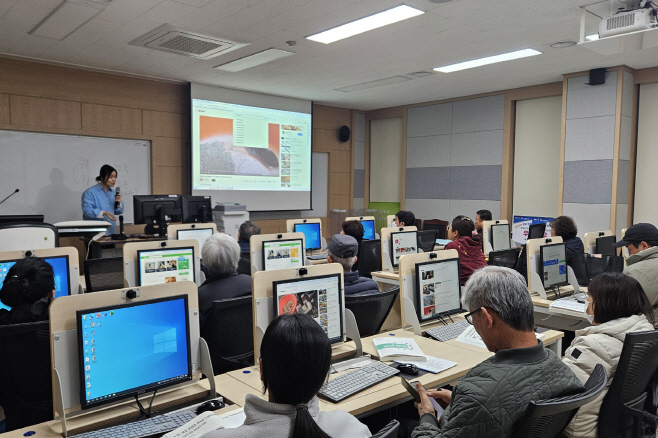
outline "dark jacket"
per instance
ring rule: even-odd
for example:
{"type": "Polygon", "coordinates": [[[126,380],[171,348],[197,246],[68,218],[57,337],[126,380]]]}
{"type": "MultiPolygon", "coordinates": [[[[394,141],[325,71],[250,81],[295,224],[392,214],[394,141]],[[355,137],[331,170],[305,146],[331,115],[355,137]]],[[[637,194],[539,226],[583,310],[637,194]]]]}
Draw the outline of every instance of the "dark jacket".
{"type": "Polygon", "coordinates": [[[457,250],[459,257],[460,281],[461,285],[463,286],[475,271],[487,265],[486,260],[482,251],[482,244],[474,240],[469,236],[464,236],[445,245],[444,249],[453,249],[457,250]]]}
{"type": "Polygon", "coordinates": [[[380,292],[378,285],[374,280],[364,277],[360,277],[358,271],[346,272],[344,274],[344,295],[350,295],[366,293],[376,293],[380,292]]]}
{"type": "Polygon", "coordinates": [[[239,246],[241,251],[237,271],[238,274],[247,275],[251,276],[251,262],[250,243],[243,241],[238,241],[239,246]]]}
{"type": "Polygon", "coordinates": [[[32,304],[28,304],[14,307],[10,310],[0,309],[0,325],[5,325],[29,323],[49,320],[49,306],[52,301],[52,297],[45,297],[32,304]]]}
{"type": "Polygon", "coordinates": [[[245,275],[240,275],[236,272],[223,277],[209,277],[198,289],[200,316],[200,326],[202,338],[207,329],[212,311],[212,305],[213,301],[250,295],[252,288],[252,277],[245,275]]]}
{"type": "Polygon", "coordinates": [[[424,414],[420,420],[420,424],[412,433],[412,438],[437,438],[476,437],[481,438],[510,437],[519,421],[523,416],[530,401],[548,399],[582,392],[584,387],[576,376],[552,351],[545,349],[541,341],[536,346],[525,348],[502,350],[475,367],[455,386],[451,401],[439,421],[432,414],[424,414]]]}

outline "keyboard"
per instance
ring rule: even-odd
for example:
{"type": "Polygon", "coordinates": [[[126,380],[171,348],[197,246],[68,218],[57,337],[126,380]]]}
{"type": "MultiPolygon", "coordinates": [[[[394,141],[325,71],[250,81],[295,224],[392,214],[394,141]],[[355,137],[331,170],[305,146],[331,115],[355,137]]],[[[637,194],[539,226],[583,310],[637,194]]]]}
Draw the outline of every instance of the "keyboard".
{"type": "Polygon", "coordinates": [[[197,416],[193,411],[182,411],[180,412],[157,416],[149,419],[112,427],[95,431],[87,432],[73,436],[72,438],[138,438],[156,436],[160,436],[177,428],[192,420],[197,416]]]}
{"type": "Polygon", "coordinates": [[[357,393],[398,374],[398,370],[380,362],[372,362],[374,363],[353,371],[331,380],[324,385],[319,392],[319,396],[332,402],[336,403],[357,393]]]}
{"type": "Polygon", "coordinates": [[[322,260],[327,258],[327,255],[325,254],[319,254],[317,255],[313,255],[307,256],[307,259],[312,260],[322,260]]]}
{"type": "Polygon", "coordinates": [[[439,341],[444,342],[458,337],[470,324],[465,320],[454,323],[437,327],[426,331],[427,335],[439,341]]]}

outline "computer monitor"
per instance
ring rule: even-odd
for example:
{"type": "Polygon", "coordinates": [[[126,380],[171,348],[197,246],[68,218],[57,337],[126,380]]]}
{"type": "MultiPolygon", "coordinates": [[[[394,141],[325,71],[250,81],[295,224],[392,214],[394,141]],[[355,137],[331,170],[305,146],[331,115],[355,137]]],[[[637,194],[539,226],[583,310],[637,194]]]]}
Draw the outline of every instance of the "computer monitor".
{"type": "Polygon", "coordinates": [[[294,224],[294,232],[300,232],[304,233],[305,237],[306,249],[311,250],[321,249],[321,238],[320,223],[317,222],[313,223],[298,223],[294,224]]]}
{"type": "Polygon", "coordinates": [[[568,285],[566,254],[566,245],[562,243],[551,244],[540,246],[540,274],[545,289],[568,285]]]}
{"type": "Polygon", "coordinates": [[[489,252],[488,261],[488,265],[493,266],[497,266],[506,267],[511,269],[515,269],[521,250],[521,248],[513,248],[505,250],[493,251],[489,252]]]}
{"type": "Polygon", "coordinates": [[[528,234],[528,239],[531,239],[544,238],[545,234],[546,227],[546,223],[536,223],[538,224],[533,224],[529,225],[528,234]]]}
{"type": "Polygon", "coordinates": [[[418,253],[417,246],[417,231],[403,231],[401,232],[396,232],[390,233],[391,259],[393,267],[398,267],[399,258],[403,255],[418,253]]]}
{"type": "Polygon", "coordinates": [[[195,281],[195,275],[194,260],[195,256],[193,247],[177,247],[175,248],[162,248],[146,250],[137,250],[137,257],[139,265],[137,282],[139,286],[144,286],[158,284],[171,283],[181,281],[195,281]]]}
{"type": "MultiPolygon", "coordinates": [[[[69,255],[63,255],[59,256],[55,256],[42,259],[52,266],[54,274],[55,286],[55,298],[71,294],[70,293],[70,282],[69,259],[69,255]]],[[[16,259],[14,260],[4,260],[0,261],[0,289],[1,289],[8,272],[13,265],[21,259],[16,259]]],[[[10,310],[11,308],[0,301],[0,309],[10,310]]]]}
{"type": "Polygon", "coordinates": [[[300,267],[304,266],[304,257],[305,259],[304,247],[302,239],[284,239],[280,240],[263,241],[263,265],[265,271],[289,268],[300,267]]]}
{"type": "Polygon", "coordinates": [[[375,221],[373,220],[362,220],[358,221],[362,224],[364,230],[364,234],[363,239],[368,240],[374,240],[375,238],[375,221]]]}
{"type": "Polygon", "coordinates": [[[0,224],[13,223],[44,223],[44,215],[0,215],[0,224]]]}
{"type": "Polygon", "coordinates": [[[191,380],[192,374],[187,294],[126,304],[75,311],[77,325],[81,408],[84,410],[191,380]]]}
{"type": "Polygon", "coordinates": [[[199,249],[201,250],[205,242],[213,233],[213,228],[198,228],[194,229],[177,230],[177,240],[186,240],[193,239],[199,241],[199,249]]]}
{"type": "Polygon", "coordinates": [[[285,314],[304,313],[311,316],[323,329],[332,343],[343,341],[343,315],[341,283],[341,274],[332,274],[320,276],[305,277],[273,282],[273,294],[274,316],[285,314]]]}
{"type": "Polygon", "coordinates": [[[510,228],[509,224],[495,224],[491,226],[491,241],[493,251],[508,249],[511,247],[510,236],[510,228]]]}
{"type": "Polygon", "coordinates": [[[459,258],[441,259],[416,264],[416,312],[420,322],[461,312],[461,294],[459,264],[459,258]]]}
{"type": "Polygon", "coordinates": [[[198,196],[182,195],[182,223],[192,223],[199,222],[206,223],[212,221],[212,211],[211,196],[198,196]]]}
{"type": "Polygon", "coordinates": [[[134,219],[134,224],[146,224],[145,231],[146,234],[158,234],[162,237],[166,236],[166,228],[170,222],[175,222],[181,215],[181,195],[133,195],[134,219]]]}
{"type": "Polygon", "coordinates": [[[611,256],[617,256],[617,249],[611,246],[616,242],[616,234],[611,236],[604,236],[596,238],[596,254],[606,255],[611,256]]]}

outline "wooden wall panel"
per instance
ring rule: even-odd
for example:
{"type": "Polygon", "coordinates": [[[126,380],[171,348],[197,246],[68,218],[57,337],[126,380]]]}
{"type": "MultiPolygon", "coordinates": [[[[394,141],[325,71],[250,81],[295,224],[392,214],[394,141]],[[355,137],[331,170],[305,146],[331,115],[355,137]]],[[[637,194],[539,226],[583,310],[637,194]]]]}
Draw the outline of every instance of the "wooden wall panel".
{"type": "Polygon", "coordinates": [[[9,103],[9,94],[0,94],[0,124],[10,124],[9,103]]]}
{"type": "Polygon", "coordinates": [[[329,193],[336,195],[350,195],[350,173],[345,173],[331,172],[329,179],[329,193]]]}
{"type": "Polygon", "coordinates": [[[144,126],[143,128],[144,134],[162,137],[170,137],[183,138],[183,134],[185,130],[183,119],[187,119],[187,115],[184,118],[182,114],[143,110],[143,116],[144,126]]]}
{"type": "Polygon", "coordinates": [[[351,153],[350,151],[334,150],[330,152],[329,161],[330,159],[330,167],[333,171],[350,173],[351,153]]]}
{"type": "Polygon", "coordinates": [[[152,140],[152,157],[153,165],[157,167],[163,166],[166,167],[186,167],[186,160],[184,160],[186,153],[183,140],[179,138],[157,137],[152,140]]]}
{"type": "Polygon", "coordinates": [[[91,131],[102,132],[110,134],[124,135],[128,136],[133,135],[142,135],[142,110],[131,108],[125,108],[94,104],[82,103],[82,129],[86,131],[91,131]]]}
{"type": "Polygon", "coordinates": [[[66,129],[81,130],[81,108],[80,103],[76,102],[11,95],[10,98],[10,122],[15,125],[30,126],[45,128],[66,129]]]}
{"type": "Polygon", "coordinates": [[[152,188],[153,194],[179,194],[183,193],[182,187],[184,179],[183,176],[183,171],[182,167],[168,167],[154,166],[152,174],[152,188]]]}

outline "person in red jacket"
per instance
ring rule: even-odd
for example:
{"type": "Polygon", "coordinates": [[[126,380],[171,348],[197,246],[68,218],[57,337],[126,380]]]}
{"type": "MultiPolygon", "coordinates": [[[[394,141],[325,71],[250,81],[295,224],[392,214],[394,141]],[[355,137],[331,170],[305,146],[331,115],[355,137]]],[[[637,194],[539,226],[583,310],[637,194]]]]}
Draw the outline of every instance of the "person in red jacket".
{"type": "Polygon", "coordinates": [[[445,245],[445,249],[453,249],[457,250],[459,256],[460,282],[463,287],[467,281],[475,271],[487,265],[482,249],[482,242],[477,237],[472,235],[475,228],[473,221],[468,217],[460,215],[453,219],[452,223],[448,227],[448,237],[452,242],[445,245]]]}

